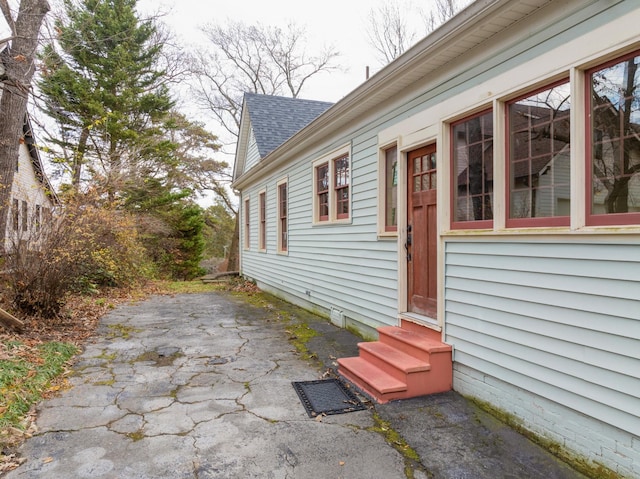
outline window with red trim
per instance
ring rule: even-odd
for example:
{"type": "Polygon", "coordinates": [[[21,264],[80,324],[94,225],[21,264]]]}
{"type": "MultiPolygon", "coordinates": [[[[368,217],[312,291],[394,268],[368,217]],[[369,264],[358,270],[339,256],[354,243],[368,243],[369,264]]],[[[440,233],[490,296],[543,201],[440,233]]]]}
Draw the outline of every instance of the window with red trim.
{"type": "Polygon", "coordinates": [[[570,222],[570,117],[571,105],[569,84],[566,79],[545,88],[529,93],[507,103],[507,179],[507,227],[544,226],[568,226],[570,222]]]}
{"type": "Polygon", "coordinates": [[[316,176],[316,196],[318,216],[319,221],[329,221],[329,163],[325,163],[315,168],[316,176]]]}
{"type": "Polygon", "coordinates": [[[259,228],[259,250],[265,250],[266,248],[266,193],[262,191],[259,195],[259,213],[260,217],[259,228]]]}
{"type": "Polygon", "coordinates": [[[492,228],[493,210],[492,206],[493,188],[493,112],[489,110],[464,119],[451,125],[452,171],[452,228],[492,228]]]}
{"type": "Polygon", "coordinates": [[[287,200],[287,183],[286,182],[279,184],[278,189],[278,251],[285,252],[288,250],[288,223],[287,200]]]}
{"type": "Polygon", "coordinates": [[[640,61],[640,50],[594,68],[587,72],[587,101],[588,109],[587,144],[587,225],[615,225],[640,224],[640,72],[638,68],[640,61]]]}
{"type": "Polygon", "coordinates": [[[244,235],[244,246],[246,249],[250,248],[250,200],[246,199],[244,203],[244,216],[245,220],[244,235]]]}
{"type": "Polygon", "coordinates": [[[349,159],[347,155],[344,156],[333,160],[334,169],[334,186],[336,202],[336,217],[339,219],[349,218],[349,159]]]}
{"type": "Polygon", "coordinates": [[[397,201],[398,179],[397,145],[385,150],[385,201],[384,205],[385,209],[385,231],[390,232],[397,231],[397,201]]]}

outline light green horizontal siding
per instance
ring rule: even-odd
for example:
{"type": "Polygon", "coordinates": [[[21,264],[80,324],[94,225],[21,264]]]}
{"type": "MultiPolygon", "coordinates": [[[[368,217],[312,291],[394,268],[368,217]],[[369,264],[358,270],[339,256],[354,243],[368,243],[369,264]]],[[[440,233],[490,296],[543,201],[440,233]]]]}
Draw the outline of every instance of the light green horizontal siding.
{"type": "Polygon", "coordinates": [[[640,247],[631,244],[527,242],[479,242],[447,241],[445,248],[445,296],[446,338],[456,349],[455,361],[614,425],[640,436],[640,420],[637,415],[640,398],[640,247]]]}
{"type": "MultiPolygon", "coordinates": [[[[369,325],[396,324],[397,306],[397,249],[395,241],[378,240],[377,233],[377,137],[372,131],[353,140],[351,163],[351,222],[339,224],[314,225],[312,219],[313,161],[325,153],[320,152],[310,157],[301,158],[285,170],[273,173],[242,193],[252,197],[251,250],[242,250],[242,273],[262,283],[325,309],[333,307],[343,310],[345,315],[369,325]],[[284,177],[288,177],[289,209],[289,246],[287,255],[277,254],[276,182],[284,177]],[[267,252],[258,252],[258,191],[265,189],[267,196],[267,252]]],[[[346,143],[343,139],[328,149],[346,143]]]]}

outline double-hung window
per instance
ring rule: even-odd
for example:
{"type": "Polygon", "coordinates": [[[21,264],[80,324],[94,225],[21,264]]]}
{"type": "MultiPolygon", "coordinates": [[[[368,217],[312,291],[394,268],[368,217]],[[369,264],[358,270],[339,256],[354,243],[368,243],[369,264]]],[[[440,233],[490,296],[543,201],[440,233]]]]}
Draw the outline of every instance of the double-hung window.
{"type": "Polygon", "coordinates": [[[493,224],[493,113],[491,109],[466,118],[452,124],[451,129],[452,169],[452,228],[491,228],[493,224]]]}
{"type": "Polygon", "coordinates": [[[250,246],[250,199],[246,199],[244,202],[244,248],[249,250],[250,246]]]}
{"type": "Polygon", "coordinates": [[[266,250],[266,191],[261,191],[259,194],[259,242],[258,246],[259,250],[264,251],[266,250]]]}
{"type": "Polygon", "coordinates": [[[507,188],[507,227],[554,226],[568,226],[570,222],[570,122],[571,104],[568,80],[564,80],[525,95],[507,103],[506,109],[507,119],[507,159],[506,163],[508,183],[507,188]]]}
{"type": "Polygon", "coordinates": [[[288,218],[287,179],[280,181],[277,186],[278,224],[278,231],[277,229],[278,239],[277,249],[279,253],[284,253],[288,251],[288,218]]]}
{"type": "Polygon", "coordinates": [[[314,187],[314,203],[313,207],[314,223],[324,223],[337,222],[350,219],[351,204],[351,176],[349,146],[340,149],[313,163],[314,187]]]}
{"type": "Polygon", "coordinates": [[[586,217],[587,225],[617,225],[640,224],[640,50],[596,67],[587,72],[588,123],[587,128],[587,213],[586,217]]]}
{"type": "Polygon", "coordinates": [[[383,154],[384,156],[382,166],[384,173],[384,185],[380,185],[384,188],[384,202],[382,205],[384,213],[384,232],[397,232],[398,178],[398,147],[395,145],[384,150],[383,154]]]}
{"type": "Polygon", "coordinates": [[[329,193],[330,189],[329,182],[329,163],[325,162],[315,167],[315,173],[316,195],[315,193],[317,208],[317,221],[329,221],[329,193]]]}

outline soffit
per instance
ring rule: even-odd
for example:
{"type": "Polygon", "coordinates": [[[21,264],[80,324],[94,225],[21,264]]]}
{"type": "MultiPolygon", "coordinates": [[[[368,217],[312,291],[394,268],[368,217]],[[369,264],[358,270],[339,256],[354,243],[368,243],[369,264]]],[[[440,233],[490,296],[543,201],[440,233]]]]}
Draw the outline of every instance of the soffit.
{"type": "Polygon", "coordinates": [[[477,0],[465,9],[362,84],[307,126],[264,158],[258,168],[254,168],[243,178],[237,179],[237,188],[261,174],[263,170],[271,165],[278,165],[298,154],[305,148],[319,141],[325,136],[344,128],[378,105],[400,93],[421,79],[436,71],[501,32],[512,27],[554,0],[477,0]]]}

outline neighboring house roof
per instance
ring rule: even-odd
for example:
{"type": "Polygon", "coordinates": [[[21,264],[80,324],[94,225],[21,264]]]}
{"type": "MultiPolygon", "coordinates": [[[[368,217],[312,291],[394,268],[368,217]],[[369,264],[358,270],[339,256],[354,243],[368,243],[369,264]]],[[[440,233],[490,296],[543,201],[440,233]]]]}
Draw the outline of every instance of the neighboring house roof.
{"type": "Polygon", "coordinates": [[[309,124],[334,104],[334,103],[296,98],[250,93],[245,93],[242,112],[241,130],[239,135],[234,176],[243,173],[244,161],[251,131],[252,131],[261,158],[265,157],[309,124]]]}
{"type": "Polygon", "coordinates": [[[58,197],[45,172],[43,164],[34,137],[30,119],[28,114],[26,114],[23,128],[23,132],[25,143],[28,148],[36,178],[37,178],[53,203],[56,204],[60,202],[58,197]]]}

